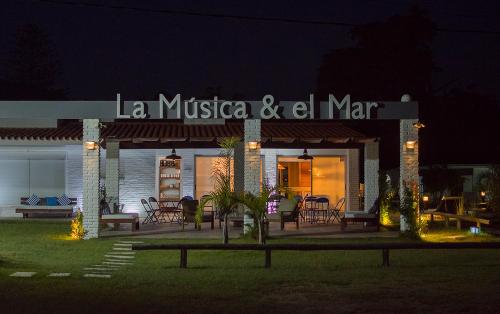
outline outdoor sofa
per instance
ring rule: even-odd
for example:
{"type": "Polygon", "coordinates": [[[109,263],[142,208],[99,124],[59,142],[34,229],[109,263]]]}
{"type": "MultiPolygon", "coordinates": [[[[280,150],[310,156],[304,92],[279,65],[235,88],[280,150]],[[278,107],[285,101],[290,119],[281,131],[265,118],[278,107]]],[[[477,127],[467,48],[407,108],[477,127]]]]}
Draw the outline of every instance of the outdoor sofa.
{"type": "Polygon", "coordinates": [[[380,202],[378,197],[368,212],[362,211],[346,211],[343,218],[341,218],[341,231],[345,230],[349,222],[363,222],[366,227],[367,224],[371,224],[376,226],[376,230],[379,231],[380,227],[380,202]]]}
{"type": "Polygon", "coordinates": [[[21,197],[20,201],[20,205],[16,206],[16,213],[21,213],[23,216],[23,218],[31,218],[37,215],[49,216],[52,217],[54,216],[71,217],[73,213],[73,208],[77,203],[77,198],[69,198],[69,205],[60,205],[56,197],[47,197],[39,198],[39,201],[34,205],[30,205],[28,202],[29,197],[21,197]]]}

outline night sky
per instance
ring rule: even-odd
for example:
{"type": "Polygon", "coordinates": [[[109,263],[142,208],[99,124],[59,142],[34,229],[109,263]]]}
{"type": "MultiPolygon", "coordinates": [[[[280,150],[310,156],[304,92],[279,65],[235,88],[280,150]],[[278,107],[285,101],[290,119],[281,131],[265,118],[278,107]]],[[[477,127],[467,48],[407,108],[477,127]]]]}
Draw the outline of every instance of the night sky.
{"type": "MultiPolygon", "coordinates": [[[[3,60],[12,48],[16,27],[26,23],[38,24],[48,34],[61,66],[60,86],[66,88],[68,99],[114,99],[116,93],[120,91],[125,98],[156,98],[157,92],[180,93],[187,97],[202,95],[207,87],[221,87],[223,96],[241,94],[246,99],[260,99],[265,93],[272,93],[284,99],[302,99],[315,90],[318,70],[323,55],[332,49],[353,45],[350,34],[351,28],[325,25],[311,25],[176,15],[47,3],[35,1],[8,1],[3,1],[0,16],[0,56],[3,60]]],[[[445,28],[499,31],[500,11],[498,1],[412,1],[398,0],[307,1],[216,1],[216,5],[211,1],[103,1],[92,1],[101,4],[225,14],[330,21],[360,24],[383,20],[393,15],[406,13],[414,3],[427,10],[438,27],[445,28]]],[[[478,91],[491,94],[500,99],[498,84],[500,73],[500,34],[457,33],[439,32],[434,40],[433,51],[436,65],[441,69],[434,74],[434,87],[438,88],[449,81],[458,86],[474,85],[478,91]]]]}

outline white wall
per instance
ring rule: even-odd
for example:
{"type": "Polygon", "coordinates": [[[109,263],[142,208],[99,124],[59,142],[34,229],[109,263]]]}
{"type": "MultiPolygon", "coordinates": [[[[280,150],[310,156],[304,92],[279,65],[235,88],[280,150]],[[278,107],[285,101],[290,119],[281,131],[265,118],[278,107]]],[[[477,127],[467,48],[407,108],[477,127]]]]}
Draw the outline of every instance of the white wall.
{"type": "Polygon", "coordinates": [[[67,152],[65,146],[49,147],[40,147],[9,146],[0,148],[0,216],[19,216],[15,214],[15,208],[20,202],[20,198],[29,196],[35,194],[41,197],[56,196],[65,193],[66,189],[65,162],[67,152]]]}

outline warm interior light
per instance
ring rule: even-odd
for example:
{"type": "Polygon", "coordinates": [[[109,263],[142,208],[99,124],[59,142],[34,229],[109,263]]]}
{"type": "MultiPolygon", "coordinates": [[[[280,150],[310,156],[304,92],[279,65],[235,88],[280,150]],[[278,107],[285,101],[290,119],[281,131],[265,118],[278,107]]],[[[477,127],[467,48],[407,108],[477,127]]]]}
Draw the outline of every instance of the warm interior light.
{"type": "Polygon", "coordinates": [[[426,195],[422,197],[422,199],[424,202],[428,202],[429,200],[429,196],[426,195]]]}
{"type": "Polygon", "coordinates": [[[416,141],[406,141],[406,148],[410,150],[416,149],[415,148],[416,141]]]}
{"type": "Polygon", "coordinates": [[[480,193],[481,197],[485,197],[486,196],[486,192],[485,191],[481,191],[480,193]]]}
{"type": "Polygon", "coordinates": [[[258,146],[258,142],[256,141],[249,141],[248,143],[250,151],[251,150],[256,150],[258,146]]]}
{"type": "Polygon", "coordinates": [[[93,141],[86,141],[85,144],[86,149],[89,150],[95,150],[97,147],[97,143],[93,141]]]}

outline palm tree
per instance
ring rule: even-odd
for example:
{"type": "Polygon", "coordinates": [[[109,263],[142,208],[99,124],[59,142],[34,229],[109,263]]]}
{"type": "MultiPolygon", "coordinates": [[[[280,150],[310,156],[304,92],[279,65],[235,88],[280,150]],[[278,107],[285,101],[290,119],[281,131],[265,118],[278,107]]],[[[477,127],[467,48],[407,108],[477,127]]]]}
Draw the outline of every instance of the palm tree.
{"type": "Polygon", "coordinates": [[[223,217],[224,222],[223,227],[223,244],[227,244],[229,240],[228,231],[228,215],[232,213],[237,208],[239,204],[238,198],[233,188],[232,183],[231,162],[233,158],[235,146],[239,143],[239,138],[233,137],[225,138],[219,143],[221,149],[219,161],[219,165],[214,169],[213,176],[215,183],[215,190],[202,199],[197,209],[196,218],[197,222],[201,224],[204,206],[209,202],[212,202],[213,206],[219,211],[219,217],[223,217]]]}
{"type": "Polygon", "coordinates": [[[249,192],[245,192],[242,196],[239,197],[239,202],[246,206],[247,211],[252,215],[258,227],[258,238],[259,244],[265,244],[265,236],[263,236],[263,226],[264,220],[266,216],[267,210],[267,203],[269,198],[271,194],[275,189],[270,188],[267,184],[263,184],[261,191],[256,195],[249,192]]]}

